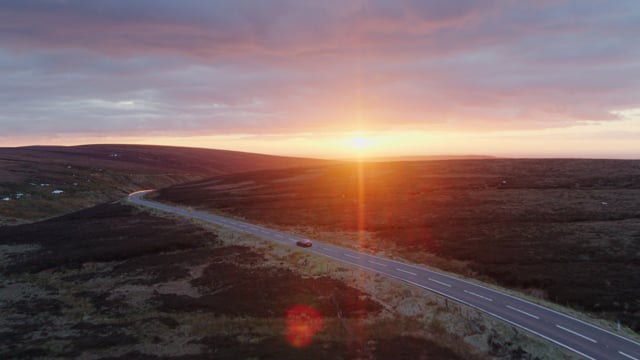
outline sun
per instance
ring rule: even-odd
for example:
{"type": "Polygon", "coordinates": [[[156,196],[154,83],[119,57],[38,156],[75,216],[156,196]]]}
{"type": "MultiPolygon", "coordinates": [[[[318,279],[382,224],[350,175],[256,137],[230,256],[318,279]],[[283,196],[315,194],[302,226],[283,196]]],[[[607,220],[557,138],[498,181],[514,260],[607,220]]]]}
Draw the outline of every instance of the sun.
{"type": "Polygon", "coordinates": [[[356,136],[354,137],[348,138],[346,141],[348,146],[353,149],[355,150],[362,151],[370,147],[371,143],[371,139],[363,136],[356,136]]]}
{"type": "Polygon", "coordinates": [[[375,144],[376,148],[378,144],[373,143],[378,141],[371,137],[358,132],[356,133],[350,133],[345,136],[342,141],[342,145],[344,150],[347,157],[354,157],[358,159],[366,158],[371,156],[375,144]]]}

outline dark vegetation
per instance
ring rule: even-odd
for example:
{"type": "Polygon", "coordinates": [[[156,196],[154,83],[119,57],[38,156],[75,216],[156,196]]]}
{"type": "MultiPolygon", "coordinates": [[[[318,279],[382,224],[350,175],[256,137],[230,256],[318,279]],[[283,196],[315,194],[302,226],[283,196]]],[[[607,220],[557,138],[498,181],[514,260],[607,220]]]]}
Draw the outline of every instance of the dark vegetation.
{"type": "Polygon", "coordinates": [[[206,359],[269,358],[280,359],[319,358],[397,358],[396,353],[406,358],[462,359],[451,350],[428,340],[395,334],[379,338],[357,335],[374,333],[362,320],[380,313],[382,307],[367,294],[328,277],[304,277],[287,269],[266,263],[264,255],[249,247],[224,243],[216,234],[184,221],[155,217],[124,205],[106,204],[43,222],[0,228],[0,358],[61,358],[84,357],[111,359],[129,358],[152,359],[206,359]],[[294,348],[286,341],[284,316],[288,309],[297,304],[311,305],[324,316],[325,326],[308,347],[294,348]],[[344,321],[358,322],[361,332],[346,333],[344,321]]]}
{"type": "MultiPolygon", "coordinates": [[[[22,244],[39,245],[39,250],[20,255],[7,267],[6,272],[29,272],[34,273],[48,269],[77,268],[88,262],[100,262],[119,261],[138,258],[147,254],[151,254],[203,247],[208,241],[207,235],[201,231],[197,231],[191,226],[184,224],[160,223],[157,218],[147,214],[134,212],[134,208],[115,204],[104,204],[85,210],[34,224],[0,227],[1,244],[22,244]],[[176,236],[176,233],[184,233],[184,236],[176,236]]],[[[136,264],[143,268],[143,264],[136,264]]]]}
{"type": "Polygon", "coordinates": [[[263,169],[284,168],[326,163],[320,160],[272,156],[221,150],[139,145],[88,145],[69,147],[39,146],[15,148],[0,148],[0,223],[15,224],[59,215],[120,198],[133,191],[150,188],[157,188],[210,176],[263,169]],[[62,194],[52,194],[53,190],[63,190],[62,194]]]}
{"type": "Polygon", "coordinates": [[[621,322],[640,332],[640,161],[592,160],[529,160],[484,159],[468,160],[349,164],[300,169],[271,170],[221,176],[160,190],[159,199],[225,213],[274,226],[309,232],[325,240],[370,250],[394,254],[412,261],[420,262],[488,280],[621,322]],[[361,237],[357,242],[331,233],[359,231],[373,232],[374,238],[361,237]]]}

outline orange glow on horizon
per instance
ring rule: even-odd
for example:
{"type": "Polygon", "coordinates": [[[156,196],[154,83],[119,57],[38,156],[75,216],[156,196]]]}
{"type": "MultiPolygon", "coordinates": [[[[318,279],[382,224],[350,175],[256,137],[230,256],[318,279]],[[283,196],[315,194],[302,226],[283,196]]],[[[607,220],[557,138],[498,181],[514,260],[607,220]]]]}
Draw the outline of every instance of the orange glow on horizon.
{"type": "Polygon", "coordinates": [[[68,146],[88,144],[138,144],[195,147],[259,153],[273,155],[309,157],[331,159],[353,159],[377,157],[453,155],[486,155],[502,157],[577,157],[637,159],[640,152],[640,142],[631,134],[640,133],[640,114],[637,120],[631,119],[599,124],[586,123],[579,126],[533,130],[489,131],[482,132],[469,130],[419,129],[399,129],[387,131],[369,131],[365,133],[350,131],[293,133],[200,135],[196,134],[168,135],[71,134],[56,134],[25,136],[0,136],[0,142],[4,148],[33,145],[57,145],[68,146]],[[544,139],[544,147],[540,147],[540,139],[544,139]]]}

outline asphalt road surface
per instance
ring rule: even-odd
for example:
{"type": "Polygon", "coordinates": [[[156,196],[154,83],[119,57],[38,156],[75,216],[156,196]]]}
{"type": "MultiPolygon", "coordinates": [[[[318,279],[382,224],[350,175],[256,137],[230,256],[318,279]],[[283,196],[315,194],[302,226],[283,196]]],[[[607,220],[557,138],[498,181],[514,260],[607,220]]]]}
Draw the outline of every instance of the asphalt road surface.
{"type": "MultiPolygon", "coordinates": [[[[303,250],[330,258],[400,280],[444,296],[477,309],[568,349],[588,359],[599,359],[640,360],[640,343],[580,320],[503,292],[429,269],[359,252],[330,244],[314,241],[313,246],[303,250]]],[[[136,204],[220,225],[293,247],[301,237],[245,222],[203,212],[190,210],[143,199],[142,196],[149,191],[142,191],[129,194],[129,201],[136,204]]]]}

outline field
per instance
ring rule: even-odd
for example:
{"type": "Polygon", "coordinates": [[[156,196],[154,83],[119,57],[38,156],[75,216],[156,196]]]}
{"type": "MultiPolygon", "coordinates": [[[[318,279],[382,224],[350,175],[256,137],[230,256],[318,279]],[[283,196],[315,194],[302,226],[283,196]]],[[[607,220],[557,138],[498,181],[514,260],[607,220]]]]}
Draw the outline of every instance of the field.
{"type": "Polygon", "coordinates": [[[203,359],[269,358],[286,359],[374,359],[378,358],[497,359],[571,358],[567,354],[473,311],[447,303],[432,294],[414,289],[401,283],[318,259],[295,248],[288,248],[218,228],[205,228],[183,220],[151,215],[121,204],[107,204],[38,223],[0,228],[0,358],[85,358],[203,359]]]}
{"type": "Polygon", "coordinates": [[[318,160],[282,157],[227,151],[202,149],[135,145],[90,145],[70,147],[49,147],[43,146],[16,148],[0,148],[0,224],[17,224],[46,218],[67,213],[121,198],[131,191],[150,188],[157,188],[210,176],[270,168],[283,168],[314,164],[326,163],[318,160]]]}
{"type": "Polygon", "coordinates": [[[307,235],[313,238],[437,267],[508,287],[536,297],[572,307],[640,332],[640,161],[545,159],[535,160],[479,159],[463,160],[347,164],[284,170],[269,170],[223,176],[170,187],[160,192],[159,199],[234,216],[307,235]]]}

